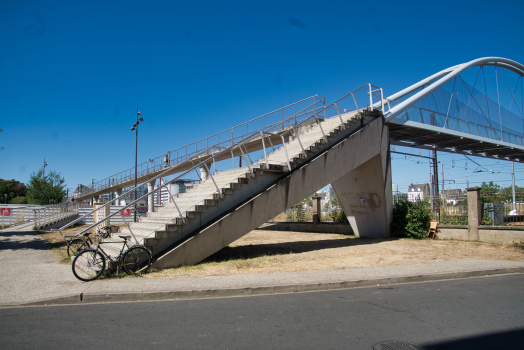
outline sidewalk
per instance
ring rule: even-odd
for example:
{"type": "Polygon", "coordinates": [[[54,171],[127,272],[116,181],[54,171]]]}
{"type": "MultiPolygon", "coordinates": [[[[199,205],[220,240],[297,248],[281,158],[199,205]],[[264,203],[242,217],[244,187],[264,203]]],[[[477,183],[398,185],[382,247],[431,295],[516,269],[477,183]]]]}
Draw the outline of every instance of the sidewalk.
{"type": "Polygon", "coordinates": [[[0,306],[68,304],[178,299],[240,296],[336,289],[459,278],[474,277],[524,272],[524,261],[487,260],[477,259],[430,263],[335,270],[320,270],[296,272],[267,273],[167,278],[131,278],[81,282],[74,277],[69,265],[59,264],[39,235],[32,231],[30,224],[0,231],[0,263],[3,268],[0,280],[0,306]]]}

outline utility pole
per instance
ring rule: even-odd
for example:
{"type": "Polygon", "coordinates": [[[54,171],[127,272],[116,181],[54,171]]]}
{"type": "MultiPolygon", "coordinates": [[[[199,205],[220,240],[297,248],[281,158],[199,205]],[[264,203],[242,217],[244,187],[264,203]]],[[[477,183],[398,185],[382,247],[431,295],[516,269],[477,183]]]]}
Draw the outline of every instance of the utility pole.
{"type": "Polygon", "coordinates": [[[515,212],[516,215],[516,202],[515,185],[515,178],[514,167],[514,163],[512,160],[512,195],[513,205],[513,209],[515,212]]]}
{"type": "Polygon", "coordinates": [[[436,149],[433,149],[433,187],[434,185],[433,194],[433,208],[436,214],[436,217],[437,221],[440,221],[440,213],[439,198],[438,193],[439,195],[438,180],[438,170],[437,153],[436,149]]]}
{"type": "Polygon", "coordinates": [[[445,192],[445,188],[444,171],[444,165],[443,163],[441,167],[442,181],[442,198],[443,204],[444,206],[445,192]]]}

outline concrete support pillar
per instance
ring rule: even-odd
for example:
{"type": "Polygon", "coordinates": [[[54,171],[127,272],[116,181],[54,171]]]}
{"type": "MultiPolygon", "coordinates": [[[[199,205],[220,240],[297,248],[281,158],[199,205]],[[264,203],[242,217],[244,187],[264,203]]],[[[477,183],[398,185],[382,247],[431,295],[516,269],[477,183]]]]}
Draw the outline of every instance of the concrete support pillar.
{"type": "Polygon", "coordinates": [[[313,197],[312,196],[313,216],[313,222],[314,224],[318,224],[321,220],[321,201],[320,203],[321,198],[315,193],[313,197]]]}
{"type": "Polygon", "coordinates": [[[480,191],[480,187],[475,187],[471,188],[466,188],[467,193],[468,209],[468,240],[473,241],[479,241],[479,235],[478,228],[481,222],[481,216],[480,191]]]}
{"type": "MultiPolygon", "coordinates": [[[[121,196],[122,192],[122,189],[116,189],[115,194],[116,192],[116,197],[117,197],[121,196]]],[[[121,206],[121,200],[119,199],[117,199],[114,204],[119,206],[120,204],[121,206]]]]}
{"type": "Polygon", "coordinates": [[[92,200],[92,205],[93,205],[98,202],[99,198],[99,195],[97,195],[93,197],[92,200]]]}
{"type": "Polygon", "coordinates": [[[148,192],[149,194],[147,198],[148,208],[148,212],[150,212],[150,213],[154,211],[154,188],[156,181],[156,179],[149,182],[148,183],[148,192]]]}
{"type": "MultiPolygon", "coordinates": [[[[380,153],[355,168],[332,183],[333,188],[340,201],[341,205],[356,236],[372,238],[384,238],[390,235],[390,226],[393,216],[393,203],[391,169],[391,160],[389,142],[389,130],[387,126],[382,125],[380,134],[375,142],[380,142],[380,153]]],[[[355,155],[359,155],[360,149],[354,149],[355,155]]],[[[363,142],[362,147],[368,147],[363,142]]]]}

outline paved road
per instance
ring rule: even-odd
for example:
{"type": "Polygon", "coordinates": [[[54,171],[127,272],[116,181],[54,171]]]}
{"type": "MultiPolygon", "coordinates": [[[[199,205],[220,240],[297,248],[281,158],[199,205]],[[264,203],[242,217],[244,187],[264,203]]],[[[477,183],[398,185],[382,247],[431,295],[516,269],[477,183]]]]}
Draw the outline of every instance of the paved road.
{"type": "Polygon", "coordinates": [[[524,274],[488,277],[320,292],[215,299],[81,305],[0,309],[0,348],[10,349],[49,348],[62,349],[99,347],[104,348],[219,349],[372,349],[373,345],[384,340],[405,340],[448,349],[493,349],[520,348],[524,335],[524,274]]]}

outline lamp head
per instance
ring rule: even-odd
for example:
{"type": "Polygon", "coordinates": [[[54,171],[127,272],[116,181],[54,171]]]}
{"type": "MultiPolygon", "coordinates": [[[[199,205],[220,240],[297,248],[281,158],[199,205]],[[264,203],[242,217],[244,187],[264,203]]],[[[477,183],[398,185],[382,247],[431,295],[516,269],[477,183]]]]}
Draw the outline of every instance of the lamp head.
{"type": "Polygon", "coordinates": [[[145,120],[143,118],[139,118],[139,121],[143,122],[145,120]]]}

